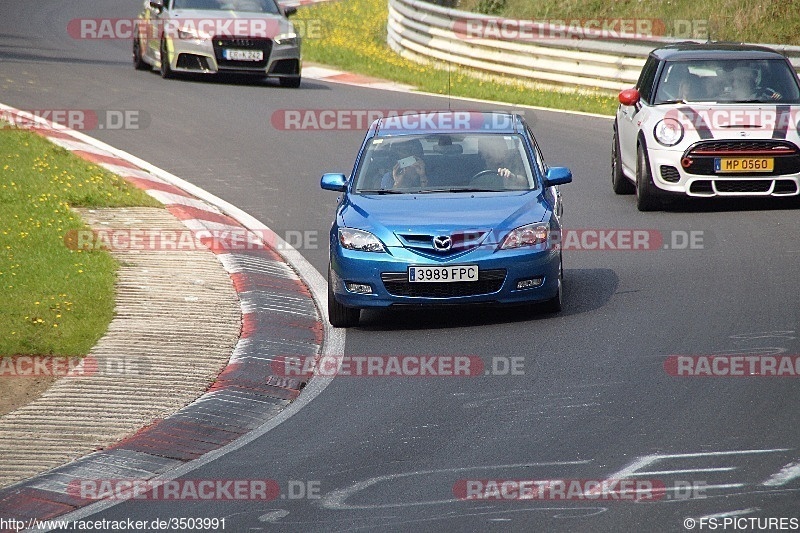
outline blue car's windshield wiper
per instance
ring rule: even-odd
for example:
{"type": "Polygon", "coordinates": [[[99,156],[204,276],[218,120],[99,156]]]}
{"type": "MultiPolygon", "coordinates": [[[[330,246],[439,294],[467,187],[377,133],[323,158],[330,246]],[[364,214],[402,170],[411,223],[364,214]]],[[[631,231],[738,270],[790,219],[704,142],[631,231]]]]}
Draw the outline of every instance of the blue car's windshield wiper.
{"type": "Polygon", "coordinates": [[[402,194],[412,192],[410,191],[406,191],[387,189],[361,189],[356,191],[357,193],[362,194],[402,194]]]}
{"type": "Polygon", "coordinates": [[[454,192],[501,192],[506,189],[490,189],[484,188],[462,187],[451,187],[453,188],[430,189],[426,189],[418,191],[420,193],[431,193],[454,192]]]}

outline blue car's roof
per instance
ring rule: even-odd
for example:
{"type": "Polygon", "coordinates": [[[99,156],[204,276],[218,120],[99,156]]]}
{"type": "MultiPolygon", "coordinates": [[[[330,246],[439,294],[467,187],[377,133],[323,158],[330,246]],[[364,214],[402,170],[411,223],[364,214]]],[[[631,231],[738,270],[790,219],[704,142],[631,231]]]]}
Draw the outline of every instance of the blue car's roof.
{"type": "Polygon", "coordinates": [[[384,117],[375,121],[370,127],[368,135],[373,136],[389,136],[414,134],[463,133],[473,132],[507,134],[521,133],[525,128],[519,114],[491,112],[457,111],[439,111],[437,112],[416,113],[397,116],[384,117]]]}

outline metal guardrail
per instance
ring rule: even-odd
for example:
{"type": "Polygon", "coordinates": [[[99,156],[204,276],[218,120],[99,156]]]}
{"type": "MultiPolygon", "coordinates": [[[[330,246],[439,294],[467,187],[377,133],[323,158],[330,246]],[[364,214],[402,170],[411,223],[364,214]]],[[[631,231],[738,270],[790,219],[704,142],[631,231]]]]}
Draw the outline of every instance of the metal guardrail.
{"type": "MultiPolygon", "coordinates": [[[[611,39],[525,38],[480,38],[472,36],[465,28],[468,20],[478,25],[497,23],[499,18],[441,7],[421,0],[389,0],[389,14],[387,28],[387,42],[394,51],[410,59],[425,63],[432,61],[450,63],[479,71],[483,73],[510,77],[552,85],[615,92],[634,85],[647,56],[652,49],[685,39],[663,38],[644,38],[630,34],[611,39]]],[[[800,46],[768,45],[786,54],[796,69],[800,66],[800,46]]],[[[551,26],[539,25],[548,36],[558,34],[551,26]]],[[[527,23],[519,20],[521,26],[527,23]]]]}

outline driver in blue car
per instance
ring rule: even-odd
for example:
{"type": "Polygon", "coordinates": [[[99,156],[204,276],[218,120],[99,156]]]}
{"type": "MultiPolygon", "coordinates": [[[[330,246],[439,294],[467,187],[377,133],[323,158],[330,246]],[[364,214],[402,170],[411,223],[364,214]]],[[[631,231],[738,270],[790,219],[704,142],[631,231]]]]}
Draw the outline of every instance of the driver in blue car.
{"type": "Polygon", "coordinates": [[[489,137],[479,139],[478,151],[484,161],[487,171],[495,170],[498,177],[502,178],[502,186],[506,189],[515,189],[528,188],[528,182],[518,156],[516,158],[514,153],[510,152],[503,138],[489,137]]]}

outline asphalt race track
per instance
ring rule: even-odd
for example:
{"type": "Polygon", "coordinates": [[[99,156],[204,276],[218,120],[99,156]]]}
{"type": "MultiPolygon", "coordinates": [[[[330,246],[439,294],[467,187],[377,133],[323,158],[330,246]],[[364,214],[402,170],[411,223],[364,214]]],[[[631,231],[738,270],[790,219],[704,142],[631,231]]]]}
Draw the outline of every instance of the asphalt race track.
{"type": "MultiPolygon", "coordinates": [[[[581,230],[648,230],[652,250],[575,249],[565,251],[565,311],[557,316],[539,315],[527,309],[470,309],[428,313],[388,312],[364,314],[362,327],[347,331],[346,355],[468,355],[481,357],[488,370],[521,357],[523,372],[473,377],[337,377],[323,393],[293,417],[255,441],[186,475],[191,480],[275,479],[283,495],[272,501],[125,501],[87,517],[94,520],[224,516],[229,531],[684,531],[685,517],[800,518],[799,377],[677,377],[664,370],[669,355],[754,354],[800,354],[800,241],[797,202],[725,202],[678,205],[668,212],[638,213],[632,197],[614,196],[610,184],[611,120],[529,109],[525,111],[550,165],[569,165],[575,181],[563,187],[566,228],[581,230]],[[466,480],[603,480],[611,478],[639,479],[667,489],[653,502],[597,499],[460,500],[454,487],[466,480]]],[[[23,109],[129,110],[143,117],[141,129],[95,130],[86,133],[184,178],[248,212],[288,239],[324,275],[327,262],[327,234],[337,195],[318,188],[322,172],[349,172],[365,131],[282,131],[270,123],[275,111],[314,109],[441,109],[446,99],[304,80],[300,89],[283,89],[273,82],[170,80],[132,69],[129,40],[73,40],[65,31],[71,18],[132,18],[141,4],[136,0],[6,1],[0,9],[0,102],[23,109]]],[[[453,101],[453,109],[475,109],[477,104],[453,101]]]]}

